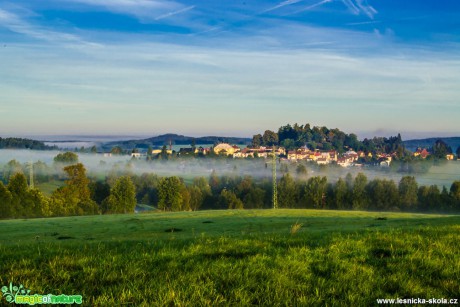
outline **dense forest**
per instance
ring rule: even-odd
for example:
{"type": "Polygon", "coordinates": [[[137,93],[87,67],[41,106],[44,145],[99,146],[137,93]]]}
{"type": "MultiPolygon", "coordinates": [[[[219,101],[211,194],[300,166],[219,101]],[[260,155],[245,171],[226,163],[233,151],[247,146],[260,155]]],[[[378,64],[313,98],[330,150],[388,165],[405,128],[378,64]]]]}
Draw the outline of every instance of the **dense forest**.
{"type": "MultiPolygon", "coordinates": [[[[41,162],[34,163],[34,173],[32,177],[26,176],[29,167],[13,160],[3,167],[0,185],[0,218],[21,218],[53,216],[123,213],[133,212],[138,204],[148,205],[159,210],[170,211],[183,211],[213,209],[243,209],[256,208],[260,209],[273,207],[272,193],[273,185],[269,168],[264,176],[242,176],[237,173],[220,175],[215,170],[208,176],[199,176],[186,181],[178,176],[160,176],[154,173],[135,174],[130,169],[129,164],[114,167],[104,175],[88,173],[84,165],[78,162],[78,157],[74,153],[57,155],[51,166],[41,162]],[[63,182],[60,187],[46,195],[33,185],[56,181],[63,182]]],[[[399,182],[386,179],[369,179],[362,172],[354,176],[350,174],[333,182],[322,176],[308,176],[306,170],[300,163],[293,174],[280,170],[282,175],[277,179],[278,201],[278,208],[306,208],[348,210],[429,212],[460,213],[460,181],[456,181],[448,188],[439,189],[436,185],[420,186],[413,176],[403,176],[399,182]]]]}
{"type": "Polygon", "coordinates": [[[44,144],[44,142],[30,139],[20,138],[1,138],[0,136],[0,149],[21,149],[44,150],[52,150],[59,149],[55,146],[49,146],[44,144]]]}
{"type": "Polygon", "coordinates": [[[357,135],[352,133],[349,135],[337,128],[331,129],[326,127],[310,126],[310,124],[300,125],[296,123],[293,125],[288,124],[279,128],[277,132],[266,130],[263,135],[261,134],[254,135],[252,139],[252,146],[257,147],[262,145],[267,146],[277,145],[282,146],[289,150],[306,146],[312,150],[318,149],[321,150],[335,150],[341,153],[349,149],[357,151],[374,152],[378,151],[384,153],[398,152],[402,156],[405,150],[403,142],[400,133],[396,136],[388,138],[384,137],[375,137],[371,139],[366,138],[362,141],[359,141],[357,135]]]}

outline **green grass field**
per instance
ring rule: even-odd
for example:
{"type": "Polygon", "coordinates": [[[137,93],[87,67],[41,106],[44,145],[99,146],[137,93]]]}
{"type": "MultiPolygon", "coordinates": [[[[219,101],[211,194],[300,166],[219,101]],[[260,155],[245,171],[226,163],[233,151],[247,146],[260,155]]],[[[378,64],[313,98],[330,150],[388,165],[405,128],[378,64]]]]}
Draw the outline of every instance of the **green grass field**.
{"type": "Polygon", "coordinates": [[[121,305],[150,306],[211,306],[220,305],[243,306],[247,305],[284,306],[312,305],[331,306],[376,306],[376,298],[460,298],[460,216],[302,210],[228,210],[223,211],[211,211],[75,217],[0,221],[0,287],[11,283],[22,284],[34,294],[82,294],[84,305],[116,306],[121,305]]]}
{"type": "Polygon", "coordinates": [[[54,180],[54,181],[43,183],[37,184],[36,187],[37,188],[43,193],[47,196],[51,196],[54,191],[61,187],[65,185],[64,181],[62,181],[54,180]]]}

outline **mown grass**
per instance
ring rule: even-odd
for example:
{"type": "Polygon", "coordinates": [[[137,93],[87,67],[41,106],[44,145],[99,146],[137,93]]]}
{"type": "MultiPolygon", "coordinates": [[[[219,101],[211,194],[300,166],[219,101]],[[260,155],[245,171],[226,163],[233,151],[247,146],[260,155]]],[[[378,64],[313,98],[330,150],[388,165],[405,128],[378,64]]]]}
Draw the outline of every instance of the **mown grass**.
{"type": "Polygon", "coordinates": [[[460,291],[460,252],[458,246],[460,235],[460,216],[454,216],[301,210],[231,210],[225,211],[213,211],[100,216],[0,221],[0,284],[21,283],[34,293],[49,294],[82,294],[85,305],[187,306],[206,305],[276,305],[285,306],[308,305],[365,306],[376,305],[376,298],[458,298],[460,291]]]}

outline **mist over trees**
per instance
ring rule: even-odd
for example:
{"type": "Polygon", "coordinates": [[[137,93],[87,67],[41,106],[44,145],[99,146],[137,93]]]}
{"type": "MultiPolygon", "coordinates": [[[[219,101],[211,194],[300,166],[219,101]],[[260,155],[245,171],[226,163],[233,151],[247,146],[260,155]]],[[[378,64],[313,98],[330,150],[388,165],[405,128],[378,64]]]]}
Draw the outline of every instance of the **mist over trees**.
{"type": "Polygon", "coordinates": [[[56,163],[69,164],[73,164],[78,162],[78,156],[76,153],[72,152],[66,152],[64,153],[60,153],[54,158],[54,162],[56,163]]]}
{"type": "MultiPolygon", "coordinates": [[[[0,185],[0,218],[19,218],[100,214],[131,213],[135,211],[138,204],[164,211],[180,211],[222,209],[257,209],[272,208],[273,186],[270,167],[263,167],[265,160],[251,159],[245,160],[238,165],[229,163],[232,159],[217,156],[205,164],[209,166],[225,165],[228,169],[226,173],[221,173],[215,169],[206,175],[195,175],[191,178],[157,174],[152,172],[140,173],[133,171],[138,163],[145,167],[149,162],[134,160],[116,163],[110,166],[101,165],[102,172],[89,172],[74,153],[56,155],[51,166],[39,161],[34,163],[34,173],[29,173],[29,164],[22,164],[13,159],[4,165],[0,185]],[[31,185],[31,178],[35,185],[56,185],[59,187],[44,193],[31,185]],[[247,167],[246,173],[240,171],[241,164],[247,167]]],[[[283,208],[388,211],[428,212],[460,212],[460,181],[455,181],[449,186],[441,188],[435,185],[419,185],[414,176],[404,176],[399,180],[395,180],[367,177],[365,173],[347,174],[334,179],[319,175],[323,167],[316,166],[308,171],[303,163],[291,164],[278,162],[279,175],[277,180],[278,196],[278,207],[283,208]]],[[[175,167],[186,175],[188,157],[175,162],[154,162],[167,168],[175,167]]],[[[203,160],[197,159],[198,164],[203,160]]]]}

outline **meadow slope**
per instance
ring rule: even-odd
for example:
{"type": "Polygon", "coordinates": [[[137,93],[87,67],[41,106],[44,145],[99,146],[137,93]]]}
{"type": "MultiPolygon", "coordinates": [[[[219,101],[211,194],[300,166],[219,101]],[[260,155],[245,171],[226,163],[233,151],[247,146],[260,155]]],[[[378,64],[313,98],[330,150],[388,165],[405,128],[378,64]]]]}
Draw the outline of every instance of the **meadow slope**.
{"type": "Polygon", "coordinates": [[[0,287],[11,283],[22,284],[33,293],[46,294],[82,294],[84,305],[186,306],[205,305],[280,305],[284,306],[305,305],[343,305],[366,306],[376,305],[376,298],[460,298],[460,251],[458,244],[460,237],[460,216],[304,210],[226,210],[189,212],[94,216],[0,221],[0,287]]]}

